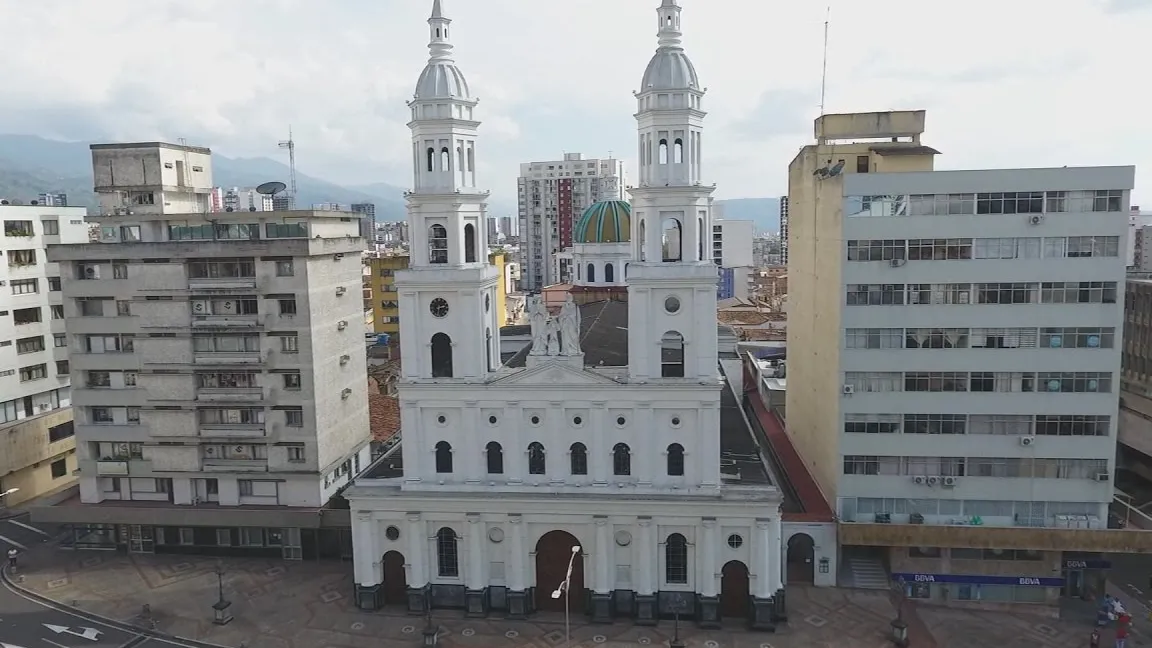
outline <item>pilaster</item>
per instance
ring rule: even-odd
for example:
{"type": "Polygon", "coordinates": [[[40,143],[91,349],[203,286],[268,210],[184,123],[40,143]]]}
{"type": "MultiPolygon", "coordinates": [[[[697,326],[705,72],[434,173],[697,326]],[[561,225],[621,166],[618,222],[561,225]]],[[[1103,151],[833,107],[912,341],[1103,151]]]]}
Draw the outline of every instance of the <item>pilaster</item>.
{"type": "Polygon", "coordinates": [[[484,449],[485,442],[479,432],[480,420],[480,413],[477,401],[464,401],[464,424],[466,431],[467,454],[463,458],[458,455],[454,458],[460,463],[456,470],[465,475],[466,484],[477,485],[481,484],[486,472],[484,449]]]}
{"type": "Polygon", "coordinates": [[[643,447],[633,449],[633,454],[636,464],[636,475],[638,479],[638,484],[643,487],[651,486],[653,482],[653,467],[654,457],[657,456],[659,446],[657,442],[658,434],[655,430],[654,415],[651,402],[636,402],[637,429],[641,430],[643,447]]]}
{"type": "Polygon", "coordinates": [[[512,447],[504,448],[504,470],[509,484],[521,484],[527,472],[526,455],[527,442],[523,430],[527,423],[523,420],[524,414],[521,410],[521,403],[516,401],[509,401],[504,408],[503,421],[511,423],[513,427],[512,442],[512,447]]]}
{"type": "Polygon", "coordinates": [[[588,448],[588,460],[591,464],[589,468],[593,478],[594,486],[606,487],[608,483],[608,467],[611,461],[611,449],[607,447],[606,434],[606,428],[610,423],[605,420],[607,415],[605,402],[594,402],[592,412],[593,435],[592,448],[588,448]]]}
{"type": "Polygon", "coordinates": [[[508,619],[524,619],[530,610],[527,595],[525,564],[528,557],[524,549],[526,531],[521,515],[510,515],[508,520],[511,530],[509,564],[510,570],[508,582],[508,619]]]}
{"type": "Polygon", "coordinates": [[[595,546],[594,550],[595,566],[595,574],[593,590],[591,615],[593,623],[611,623],[611,593],[613,585],[611,578],[612,551],[611,525],[606,517],[596,515],[594,519],[595,529],[595,546]]]}
{"type": "Polygon", "coordinates": [[[482,617],[487,615],[486,586],[484,575],[484,526],[481,516],[474,514],[467,514],[468,547],[467,566],[467,577],[465,597],[465,606],[466,616],[473,617],[482,617]]]}
{"type": "Polygon", "coordinates": [[[408,584],[408,613],[412,615],[423,614],[429,608],[428,593],[429,574],[426,556],[426,547],[429,538],[420,512],[411,512],[406,517],[406,530],[408,553],[408,572],[405,577],[408,584]]]}
{"type": "Polygon", "coordinates": [[[658,547],[655,542],[655,531],[651,517],[641,515],[638,519],[638,537],[634,545],[633,557],[639,567],[636,589],[636,618],[635,622],[639,625],[656,625],[658,618],[655,590],[655,573],[658,547]]]}

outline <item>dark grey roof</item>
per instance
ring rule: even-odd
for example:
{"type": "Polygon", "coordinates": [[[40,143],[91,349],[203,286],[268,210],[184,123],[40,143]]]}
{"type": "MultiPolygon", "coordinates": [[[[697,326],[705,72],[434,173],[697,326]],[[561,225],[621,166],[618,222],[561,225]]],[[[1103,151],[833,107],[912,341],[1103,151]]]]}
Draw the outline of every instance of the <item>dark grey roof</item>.
{"type": "MultiPolygon", "coordinates": [[[[584,354],[585,366],[604,366],[613,367],[628,366],[628,303],[619,301],[599,301],[580,306],[581,318],[581,348],[584,354]]],[[[510,359],[505,366],[513,368],[523,368],[526,364],[526,358],[532,347],[528,344],[510,359]]]]}
{"type": "Polygon", "coordinates": [[[720,425],[721,469],[725,476],[739,475],[740,479],[738,483],[767,484],[771,483],[757,444],[745,420],[742,409],[729,384],[725,384],[722,390],[720,425]]]}

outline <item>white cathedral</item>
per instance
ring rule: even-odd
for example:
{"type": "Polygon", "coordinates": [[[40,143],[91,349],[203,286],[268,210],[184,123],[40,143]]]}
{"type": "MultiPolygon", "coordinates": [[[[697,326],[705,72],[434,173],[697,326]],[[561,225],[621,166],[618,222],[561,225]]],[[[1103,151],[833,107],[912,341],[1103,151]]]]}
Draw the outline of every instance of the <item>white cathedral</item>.
{"type": "Polygon", "coordinates": [[[752,628],[770,629],[784,617],[781,500],[740,407],[740,362],[717,322],[717,270],[712,260],[711,186],[702,178],[703,88],[682,46],[679,0],[661,0],[657,51],[646,67],[637,97],[639,179],[629,202],[611,201],[591,206],[573,229],[579,279],[560,310],[552,314],[537,297],[529,309],[533,343],[510,360],[501,363],[496,268],[489,264],[485,212],[488,193],[477,187],[478,102],[453,58],[449,19],[434,0],[429,58],[410,103],[415,188],[407,194],[411,239],[410,268],[395,275],[403,321],[400,452],[378,463],[345,492],[352,511],[357,605],[369,610],[396,603],[419,615],[433,608],[459,608],[471,616],[500,615],[519,619],[540,610],[572,610],[600,623],[623,617],[650,624],[675,615],[714,628],[722,618],[744,617],[752,628]],[[590,298],[613,288],[621,294],[595,302],[590,298]],[[725,380],[723,366],[736,367],[725,380]]]}

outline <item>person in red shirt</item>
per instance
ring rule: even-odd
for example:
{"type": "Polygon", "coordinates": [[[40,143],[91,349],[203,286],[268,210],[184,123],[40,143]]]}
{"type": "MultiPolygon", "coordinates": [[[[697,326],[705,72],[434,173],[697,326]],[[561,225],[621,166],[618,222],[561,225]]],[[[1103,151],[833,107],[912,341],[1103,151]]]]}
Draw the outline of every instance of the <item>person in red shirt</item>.
{"type": "Polygon", "coordinates": [[[1131,617],[1126,614],[1122,614],[1117,620],[1117,627],[1115,633],[1115,648],[1125,648],[1126,641],[1129,630],[1129,625],[1131,621],[1131,617]]]}

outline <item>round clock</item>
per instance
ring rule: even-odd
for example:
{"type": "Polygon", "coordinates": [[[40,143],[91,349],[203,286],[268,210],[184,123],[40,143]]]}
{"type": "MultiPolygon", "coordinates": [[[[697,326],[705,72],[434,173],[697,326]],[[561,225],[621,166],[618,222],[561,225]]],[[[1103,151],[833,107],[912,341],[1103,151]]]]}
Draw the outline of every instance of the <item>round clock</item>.
{"type": "Polygon", "coordinates": [[[449,304],[444,298],[435,298],[430,303],[429,308],[431,313],[434,317],[441,318],[445,317],[449,311],[449,304]]]}

